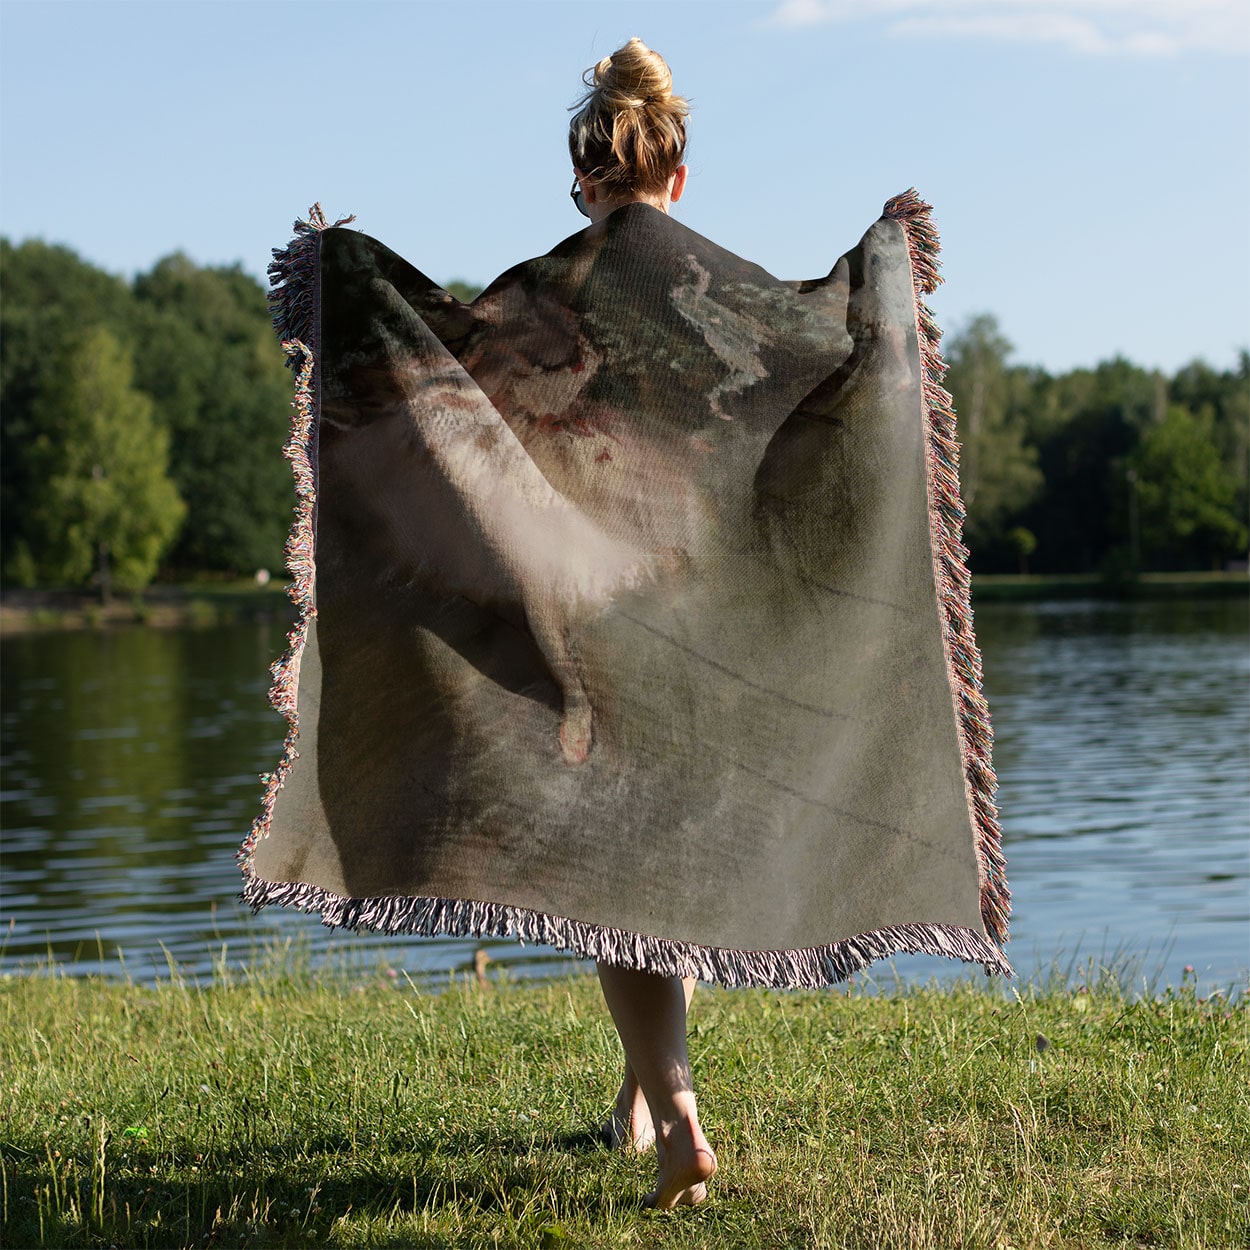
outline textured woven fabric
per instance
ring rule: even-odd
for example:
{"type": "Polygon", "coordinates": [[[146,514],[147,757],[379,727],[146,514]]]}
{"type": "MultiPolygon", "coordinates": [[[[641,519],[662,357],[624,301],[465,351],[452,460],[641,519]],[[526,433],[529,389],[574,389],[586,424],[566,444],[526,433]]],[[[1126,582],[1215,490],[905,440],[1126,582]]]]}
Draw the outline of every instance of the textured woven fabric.
{"type": "Polygon", "coordinates": [[[368,235],[314,219],[275,263],[277,321],[302,376],[292,453],[303,495],[290,555],[304,612],[275,683],[275,702],[293,718],[287,751],[242,854],[247,901],[315,908],[328,923],[397,931],[511,934],[631,966],[740,984],[815,985],[837,980],[873,958],[903,949],[958,956],[1002,972],[1007,904],[962,553],[948,399],[937,385],[936,335],[918,298],[936,240],[915,197],[901,197],[823,280],[782,283],[646,204],[630,205],[502,276],[466,306],[368,235]]]}

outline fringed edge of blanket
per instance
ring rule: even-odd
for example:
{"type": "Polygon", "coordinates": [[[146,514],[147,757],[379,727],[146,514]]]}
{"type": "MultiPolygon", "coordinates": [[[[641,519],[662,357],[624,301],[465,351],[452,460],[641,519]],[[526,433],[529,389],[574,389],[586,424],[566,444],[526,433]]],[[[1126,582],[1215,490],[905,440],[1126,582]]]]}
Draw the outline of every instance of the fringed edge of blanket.
{"type": "MultiPolygon", "coordinates": [[[[286,592],[297,607],[297,619],[287,637],[287,650],[271,667],[270,703],[289,722],[281,757],[275,771],[260,775],[264,790],[260,811],[236,856],[249,885],[256,881],[251,863],[258,840],[267,835],[276,798],[297,758],[298,720],[297,695],[299,666],[311,619],[315,616],[315,541],[314,522],[316,499],[315,444],[318,407],[316,361],[320,335],[319,283],[320,235],[329,225],[318,203],[309,209],[309,218],[295,221],[293,239],[285,249],[275,249],[268,271],[272,287],[268,299],[274,327],[296,379],[291,430],[282,454],[291,462],[296,494],[295,517],[285,545],[286,566],[292,577],[286,592]]],[[[333,222],[336,227],[354,220],[351,216],[333,222]]]]}
{"type": "Polygon", "coordinates": [[[982,693],[982,661],[974,636],[968,551],[961,541],[965,512],[960,493],[957,424],[950,393],[941,385],[946,369],[940,350],[941,332],[923,298],[943,282],[939,272],[940,239],[931,219],[932,208],[912,188],[886,202],[882,215],[899,223],[905,231],[912,273],[928,439],[926,455],[933,554],[947,665],[954,700],[967,795],[978,859],[981,915],[987,931],[999,944],[1007,941],[1010,902],[995,794],[997,783],[991,760],[993,735],[988,708],[982,693]]]}
{"type": "Polygon", "coordinates": [[[268,882],[250,874],[241,897],[255,910],[275,903],[317,913],[328,927],[425,936],[496,937],[543,945],[581,957],[668,976],[689,976],[730,987],[819,988],[842,981],[877,960],[897,954],[937,955],[983,965],[986,974],[1012,975],[1012,967],[993,943],[966,927],[936,924],[912,924],[891,926],[818,947],[790,950],[743,951],[672,940],[572,920],[512,905],[453,899],[410,897],[346,898],[307,883],[268,882]]]}
{"type": "MultiPolygon", "coordinates": [[[[310,208],[308,219],[297,219],[293,225],[294,236],[286,248],[272,249],[272,260],[267,269],[271,287],[268,297],[268,304],[276,334],[285,348],[289,341],[311,343],[314,351],[319,348],[320,324],[320,291],[319,276],[320,234],[327,228],[345,225],[356,220],[353,214],[329,223],[318,202],[310,208]]],[[[298,370],[298,361],[289,359],[288,366],[298,370]]]]}

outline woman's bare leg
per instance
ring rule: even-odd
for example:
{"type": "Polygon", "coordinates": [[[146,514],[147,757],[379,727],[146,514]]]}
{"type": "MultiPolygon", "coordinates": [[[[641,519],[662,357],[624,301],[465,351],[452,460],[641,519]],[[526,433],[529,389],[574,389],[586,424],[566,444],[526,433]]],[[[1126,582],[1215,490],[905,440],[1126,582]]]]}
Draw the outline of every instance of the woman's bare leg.
{"type": "Polygon", "coordinates": [[[706,1182],[716,1170],[716,1159],[700,1127],[690,1071],[686,1041],[687,991],[681,979],[623,969],[600,962],[598,969],[601,985],[629,1063],[650,1110],[659,1167],[658,1187],[647,1196],[646,1204],[661,1208],[700,1203],[706,1196],[706,1182]]]}
{"type": "MultiPolygon", "coordinates": [[[[628,1057],[626,1056],[624,1078],[608,1120],[601,1130],[602,1137],[610,1147],[631,1149],[642,1153],[655,1144],[655,1133],[650,1110],[628,1057]]],[[[683,978],[685,1004],[687,1012],[697,983],[696,978],[683,978]]]]}
{"type": "Polygon", "coordinates": [[[601,1137],[608,1146],[615,1149],[628,1149],[642,1153],[654,1145],[655,1133],[649,1109],[631,1064],[626,1058],[624,1077],[612,1110],[601,1130],[601,1137]]]}

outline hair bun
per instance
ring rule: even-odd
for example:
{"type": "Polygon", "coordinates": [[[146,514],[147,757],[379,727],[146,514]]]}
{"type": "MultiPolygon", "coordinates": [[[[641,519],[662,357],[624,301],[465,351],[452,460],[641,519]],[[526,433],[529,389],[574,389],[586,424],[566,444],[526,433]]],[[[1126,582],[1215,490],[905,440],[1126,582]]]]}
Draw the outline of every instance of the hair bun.
{"type": "Polygon", "coordinates": [[[586,84],[610,97],[605,102],[615,109],[643,107],[648,104],[667,104],[672,97],[672,75],[662,56],[648,48],[639,38],[635,37],[620,49],[597,63],[593,70],[593,79],[586,84]]]}

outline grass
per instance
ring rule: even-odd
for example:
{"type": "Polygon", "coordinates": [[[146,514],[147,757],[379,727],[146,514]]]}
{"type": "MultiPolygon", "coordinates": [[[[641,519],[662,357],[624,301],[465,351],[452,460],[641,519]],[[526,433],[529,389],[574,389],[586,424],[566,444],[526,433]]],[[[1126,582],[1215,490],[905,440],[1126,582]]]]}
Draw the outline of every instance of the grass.
{"type": "Polygon", "coordinates": [[[706,1128],[722,1163],[705,1207],[667,1214],[638,1209],[655,1163],[606,1151],[591,1139],[620,1079],[618,1047],[594,980],[452,986],[435,994],[383,973],[360,980],[271,966],[192,987],[174,977],[155,988],[44,975],[0,981],[0,1152],[5,1246],[748,1247],[1236,1247],[1250,1238],[1250,1079],[1247,997],[1199,999],[1191,983],[1134,1001],[1111,979],[1092,986],[1026,988],[1013,997],[970,981],[949,989],[805,993],[699,990],[691,1012],[691,1050],[706,1128]]]}
{"type": "Polygon", "coordinates": [[[1099,574],[976,574],[973,579],[972,592],[974,603],[1066,599],[1177,599],[1244,598],[1250,591],[1250,580],[1245,572],[1219,571],[1195,571],[1179,573],[1147,573],[1123,579],[1109,579],[1099,574]]]}

